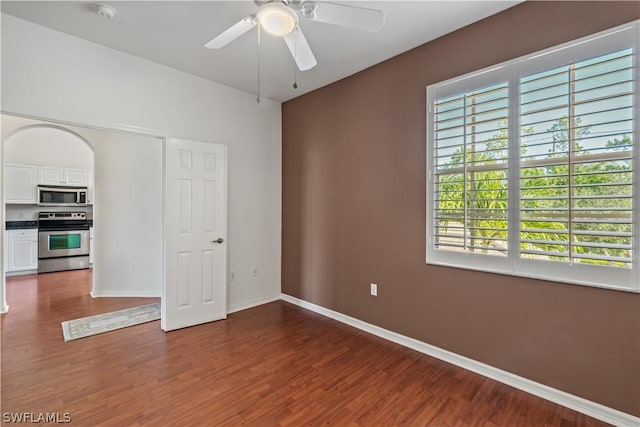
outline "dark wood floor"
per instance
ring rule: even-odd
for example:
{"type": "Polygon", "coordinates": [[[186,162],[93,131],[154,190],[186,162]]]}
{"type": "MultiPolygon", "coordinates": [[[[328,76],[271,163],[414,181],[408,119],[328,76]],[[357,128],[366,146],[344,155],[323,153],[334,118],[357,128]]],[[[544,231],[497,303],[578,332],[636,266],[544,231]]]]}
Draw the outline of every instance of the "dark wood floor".
{"type": "Polygon", "coordinates": [[[167,333],[162,332],[158,321],[65,343],[61,333],[60,321],[148,303],[150,299],[92,299],[89,295],[90,272],[86,270],[7,279],[7,292],[11,313],[2,316],[2,412],[70,413],[72,425],[87,426],[100,425],[201,426],[231,425],[286,426],[326,425],[331,426],[441,425],[470,426],[600,426],[601,422],[470,372],[394,344],[283,302],[276,302],[230,315],[227,320],[167,333]]]}

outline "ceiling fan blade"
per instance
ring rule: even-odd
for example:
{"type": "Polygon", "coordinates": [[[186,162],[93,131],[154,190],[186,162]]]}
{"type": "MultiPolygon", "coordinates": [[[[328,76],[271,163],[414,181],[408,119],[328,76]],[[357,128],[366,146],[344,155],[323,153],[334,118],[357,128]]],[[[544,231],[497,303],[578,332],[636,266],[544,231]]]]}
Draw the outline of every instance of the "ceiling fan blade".
{"type": "Polygon", "coordinates": [[[211,49],[217,49],[221,48],[242,35],[256,26],[257,22],[253,15],[244,18],[240,21],[218,35],[206,44],[205,47],[211,49]]]}
{"type": "Polygon", "coordinates": [[[317,64],[317,62],[303,33],[300,27],[297,27],[296,30],[288,34],[283,37],[300,71],[305,71],[311,69],[317,64]]]}
{"type": "Polygon", "coordinates": [[[302,15],[311,20],[340,26],[354,28],[367,31],[376,32],[380,30],[384,23],[384,12],[380,10],[322,2],[322,3],[308,1],[302,3],[299,8],[302,15]]]}

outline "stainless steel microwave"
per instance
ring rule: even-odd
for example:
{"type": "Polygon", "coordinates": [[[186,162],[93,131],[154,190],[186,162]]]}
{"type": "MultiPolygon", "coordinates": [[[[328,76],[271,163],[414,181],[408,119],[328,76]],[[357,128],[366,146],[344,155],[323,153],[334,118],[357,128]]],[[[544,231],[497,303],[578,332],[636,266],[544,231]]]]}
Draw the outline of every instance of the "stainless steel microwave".
{"type": "Polygon", "coordinates": [[[46,186],[38,186],[38,206],[87,206],[87,187],[68,187],[46,186]]]}

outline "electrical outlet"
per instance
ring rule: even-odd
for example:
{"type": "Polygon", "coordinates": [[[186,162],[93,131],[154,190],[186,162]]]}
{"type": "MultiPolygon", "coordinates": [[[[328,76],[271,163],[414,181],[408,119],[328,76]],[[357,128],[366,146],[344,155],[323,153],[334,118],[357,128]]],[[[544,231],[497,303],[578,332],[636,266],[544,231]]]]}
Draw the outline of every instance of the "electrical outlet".
{"type": "Polygon", "coordinates": [[[378,291],[377,286],[377,284],[371,283],[370,286],[370,294],[373,296],[377,296],[378,291]]]}
{"type": "Polygon", "coordinates": [[[235,272],[231,271],[233,272],[230,272],[230,281],[233,281],[231,282],[235,281],[235,272]]]}
{"type": "Polygon", "coordinates": [[[253,267],[251,271],[252,271],[252,275],[253,277],[257,277],[258,275],[258,271],[257,267],[253,267]]]}

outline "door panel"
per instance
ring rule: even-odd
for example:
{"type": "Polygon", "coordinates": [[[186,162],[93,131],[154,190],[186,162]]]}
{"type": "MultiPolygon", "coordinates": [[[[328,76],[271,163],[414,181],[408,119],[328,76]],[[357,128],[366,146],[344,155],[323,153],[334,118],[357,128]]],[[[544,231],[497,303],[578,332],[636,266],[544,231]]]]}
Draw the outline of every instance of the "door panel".
{"type": "Polygon", "coordinates": [[[166,331],[226,318],[226,151],[223,145],[176,139],[166,142],[165,178],[166,194],[165,206],[166,218],[165,235],[167,245],[166,256],[166,271],[162,302],[162,328],[166,331]]]}
{"type": "Polygon", "coordinates": [[[179,233],[186,235],[191,233],[192,208],[191,187],[191,180],[180,179],[178,183],[178,192],[179,190],[178,199],[179,203],[178,207],[179,217],[179,233]]]}

